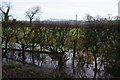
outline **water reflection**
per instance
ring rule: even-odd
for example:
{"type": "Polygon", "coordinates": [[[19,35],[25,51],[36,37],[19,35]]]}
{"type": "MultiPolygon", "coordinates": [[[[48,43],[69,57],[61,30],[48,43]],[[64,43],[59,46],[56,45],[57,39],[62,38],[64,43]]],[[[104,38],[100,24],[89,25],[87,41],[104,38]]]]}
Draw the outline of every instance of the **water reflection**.
{"type": "MultiPolygon", "coordinates": [[[[72,59],[72,53],[68,52],[66,52],[65,55],[51,54],[47,54],[33,53],[34,55],[34,61],[36,66],[47,68],[57,69],[61,71],[64,71],[65,73],[73,75],[72,59]]],[[[96,73],[96,77],[99,78],[104,78],[102,77],[108,78],[106,77],[110,78],[111,76],[111,75],[104,72],[104,66],[101,67],[101,71],[100,72],[96,72],[95,74],[94,67],[94,60],[93,63],[89,64],[84,63],[84,66],[82,62],[81,64],[81,59],[80,61],[76,60],[75,61],[75,68],[74,66],[75,70],[74,68],[75,72],[74,77],[79,78],[93,78],[96,73]]],[[[20,53],[22,52],[18,51],[8,51],[7,54],[8,58],[12,58],[13,60],[17,60],[22,61],[22,55],[20,53]]],[[[33,62],[32,57],[32,53],[28,52],[25,52],[25,62],[33,64],[31,63],[33,63],[32,60],[33,62]]],[[[6,63],[6,61],[10,61],[12,60],[8,60],[5,58],[3,58],[3,63],[6,63]]],[[[16,61],[15,63],[17,63],[16,61]]]]}
{"type": "MultiPolygon", "coordinates": [[[[60,72],[64,72],[71,75],[74,75],[74,77],[79,78],[93,78],[95,76],[97,78],[104,78],[102,77],[108,78],[113,77],[110,74],[106,73],[104,69],[104,65],[101,65],[101,61],[100,60],[99,62],[100,58],[96,59],[98,60],[98,66],[97,66],[100,71],[98,72],[94,70],[96,68],[94,67],[95,63],[93,57],[90,53],[83,51],[79,51],[75,54],[76,56],[74,62],[75,62],[74,67],[72,67],[73,51],[70,50],[69,52],[65,52],[64,54],[50,54],[38,53],[24,52],[24,59],[25,59],[24,61],[28,63],[33,64],[39,67],[44,68],[50,68],[58,70],[60,72]]],[[[6,54],[8,58],[12,58],[14,60],[17,60],[22,62],[23,60],[23,52],[21,51],[9,51],[7,50],[8,51],[4,54],[6,54]]],[[[10,43],[10,45],[12,44],[13,46],[8,46],[8,48],[9,48],[13,47],[11,48],[21,49],[20,45],[18,44],[14,44],[10,43]]],[[[5,63],[12,60],[5,58],[4,58],[3,59],[3,63],[5,63]]],[[[5,50],[3,50],[3,54],[5,51],[5,50]]],[[[14,63],[18,63],[15,61],[14,61],[14,63]]],[[[27,50],[30,50],[28,47],[27,50]]],[[[45,49],[42,50],[46,51],[45,49]]],[[[4,45],[3,46],[4,48],[4,45]]],[[[39,47],[38,48],[39,50],[39,47]]]]}

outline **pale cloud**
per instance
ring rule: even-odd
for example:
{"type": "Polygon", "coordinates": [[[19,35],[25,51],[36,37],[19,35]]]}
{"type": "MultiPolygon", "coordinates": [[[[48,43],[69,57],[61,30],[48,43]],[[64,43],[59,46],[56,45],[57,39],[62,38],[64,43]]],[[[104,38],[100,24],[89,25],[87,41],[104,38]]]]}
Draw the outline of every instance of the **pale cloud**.
{"type": "Polygon", "coordinates": [[[57,18],[60,19],[62,18],[65,19],[74,19],[76,14],[78,14],[78,18],[81,19],[85,16],[86,13],[89,13],[94,16],[95,15],[100,15],[104,16],[109,13],[114,14],[112,15],[117,15],[118,11],[117,13],[118,7],[118,1],[120,0],[5,0],[11,2],[13,4],[13,8],[11,12],[11,14],[13,14],[17,17],[23,19],[25,15],[25,13],[27,10],[27,9],[32,7],[38,5],[41,7],[43,14],[42,12],[41,19],[57,18]]]}

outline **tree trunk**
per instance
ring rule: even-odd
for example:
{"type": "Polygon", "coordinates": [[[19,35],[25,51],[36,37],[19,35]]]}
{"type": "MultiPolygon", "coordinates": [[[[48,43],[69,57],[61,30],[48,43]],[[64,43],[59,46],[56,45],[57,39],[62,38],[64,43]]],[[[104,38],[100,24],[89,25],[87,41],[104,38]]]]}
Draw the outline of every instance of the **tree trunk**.
{"type": "Polygon", "coordinates": [[[4,20],[7,21],[9,20],[9,18],[8,14],[4,14],[4,20]]]}
{"type": "Polygon", "coordinates": [[[33,66],[35,64],[34,61],[34,54],[32,52],[32,60],[33,66]]]}
{"type": "Polygon", "coordinates": [[[59,70],[62,70],[62,60],[59,59],[58,62],[59,70]]]}
{"type": "MultiPolygon", "coordinates": [[[[2,53],[5,58],[6,56],[6,63],[8,61],[7,57],[8,59],[7,53],[7,49],[6,49],[4,53],[2,53]]],[[[8,41],[6,41],[5,44],[5,48],[7,48],[8,48],[7,43],[8,45],[8,41]]],[[[2,49],[2,51],[3,51],[3,50],[2,49]]]]}
{"type": "Polygon", "coordinates": [[[59,70],[63,70],[64,63],[63,58],[64,54],[59,54],[61,55],[57,58],[59,58],[58,61],[59,70]]]}
{"type": "MultiPolygon", "coordinates": [[[[6,41],[5,44],[5,48],[9,48],[8,47],[7,44],[8,46],[8,41],[6,41]]],[[[7,51],[6,49],[4,53],[6,56],[7,51]]]]}
{"type": "Polygon", "coordinates": [[[97,67],[97,58],[95,54],[97,53],[94,53],[94,54],[95,66],[94,76],[93,80],[94,79],[96,78],[97,70],[98,70],[97,67]]]}
{"type": "MultiPolygon", "coordinates": [[[[34,59],[34,53],[32,51],[32,60],[33,66],[35,64],[34,59]]],[[[32,50],[34,50],[34,40],[33,38],[32,46],[32,50]]]]}
{"type": "Polygon", "coordinates": [[[73,53],[73,59],[72,64],[73,70],[73,74],[75,74],[75,66],[74,68],[75,63],[74,62],[75,58],[76,46],[76,40],[74,40],[74,44],[73,53]]]}
{"type": "Polygon", "coordinates": [[[26,45],[22,44],[22,61],[24,64],[25,60],[25,51],[24,53],[25,46],[26,45]]]}
{"type": "Polygon", "coordinates": [[[42,44],[40,47],[41,52],[43,49],[42,44]]]}
{"type": "Polygon", "coordinates": [[[32,27],[32,18],[30,18],[30,27],[32,27]]]}

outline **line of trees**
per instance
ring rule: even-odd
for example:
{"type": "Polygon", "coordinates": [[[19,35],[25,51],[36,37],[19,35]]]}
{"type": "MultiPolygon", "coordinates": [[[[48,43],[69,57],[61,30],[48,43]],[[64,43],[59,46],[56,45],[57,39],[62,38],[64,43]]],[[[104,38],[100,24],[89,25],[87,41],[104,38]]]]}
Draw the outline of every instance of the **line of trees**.
{"type": "MultiPolygon", "coordinates": [[[[23,63],[25,59],[24,55],[25,56],[24,50],[28,48],[32,50],[39,46],[41,48],[40,50],[46,49],[48,51],[56,53],[61,52],[61,55],[57,55],[56,57],[58,58],[59,62],[59,66],[62,67],[63,63],[64,63],[69,59],[66,57],[66,52],[72,51],[74,52],[70,54],[73,54],[73,67],[75,59],[79,61],[80,61],[82,67],[83,66],[89,63],[88,57],[89,59],[90,55],[92,55],[95,63],[94,67],[96,68],[94,69],[95,73],[94,78],[95,78],[97,73],[100,72],[102,64],[103,65],[105,66],[105,70],[111,73],[112,74],[119,76],[120,70],[119,72],[120,65],[119,67],[120,61],[120,57],[119,53],[120,45],[120,29],[119,27],[120,23],[118,22],[114,22],[100,23],[102,22],[86,24],[81,26],[78,25],[78,28],[74,28],[73,25],[65,24],[49,24],[37,23],[35,24],[31,27],[26,27],[30,24],[29,23],[19,22],[3,22],[3,43],[5,43],[5,48],[7,48],[9,42],[18,43],[23,51],[23,63]],[[79,54],[82,55],[87,55],[85,56],[78,56],[79,54]],[[82,54],[78,52],[83,51],[82,54]]],[[[34,65],[34,53],[32,53],[33,63],[34,65]]],[[[6,52],[3,54],[4,55],[6,52]]]]}

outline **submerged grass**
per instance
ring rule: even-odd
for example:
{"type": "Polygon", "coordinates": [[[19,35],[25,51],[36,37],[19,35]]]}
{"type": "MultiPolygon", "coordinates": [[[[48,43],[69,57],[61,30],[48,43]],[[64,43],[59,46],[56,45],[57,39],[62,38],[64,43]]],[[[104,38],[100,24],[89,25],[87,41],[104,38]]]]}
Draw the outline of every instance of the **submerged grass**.
{"type": "Polygon", "coordinates": [[[62,73],[57,73],[57,75],[53,69],[46,69],[35,67],[31,65],[27,65],[27,66],[23,64],[14,64],[10,62],[9,62],[7,63],[2,66],[3,70],[2,71],[2,75],[3,79],[6,78],[56,78],[57,80],[61,80],[58,78],[67,78],[71,77],[67,75],[68,74],[62,73]]]}

